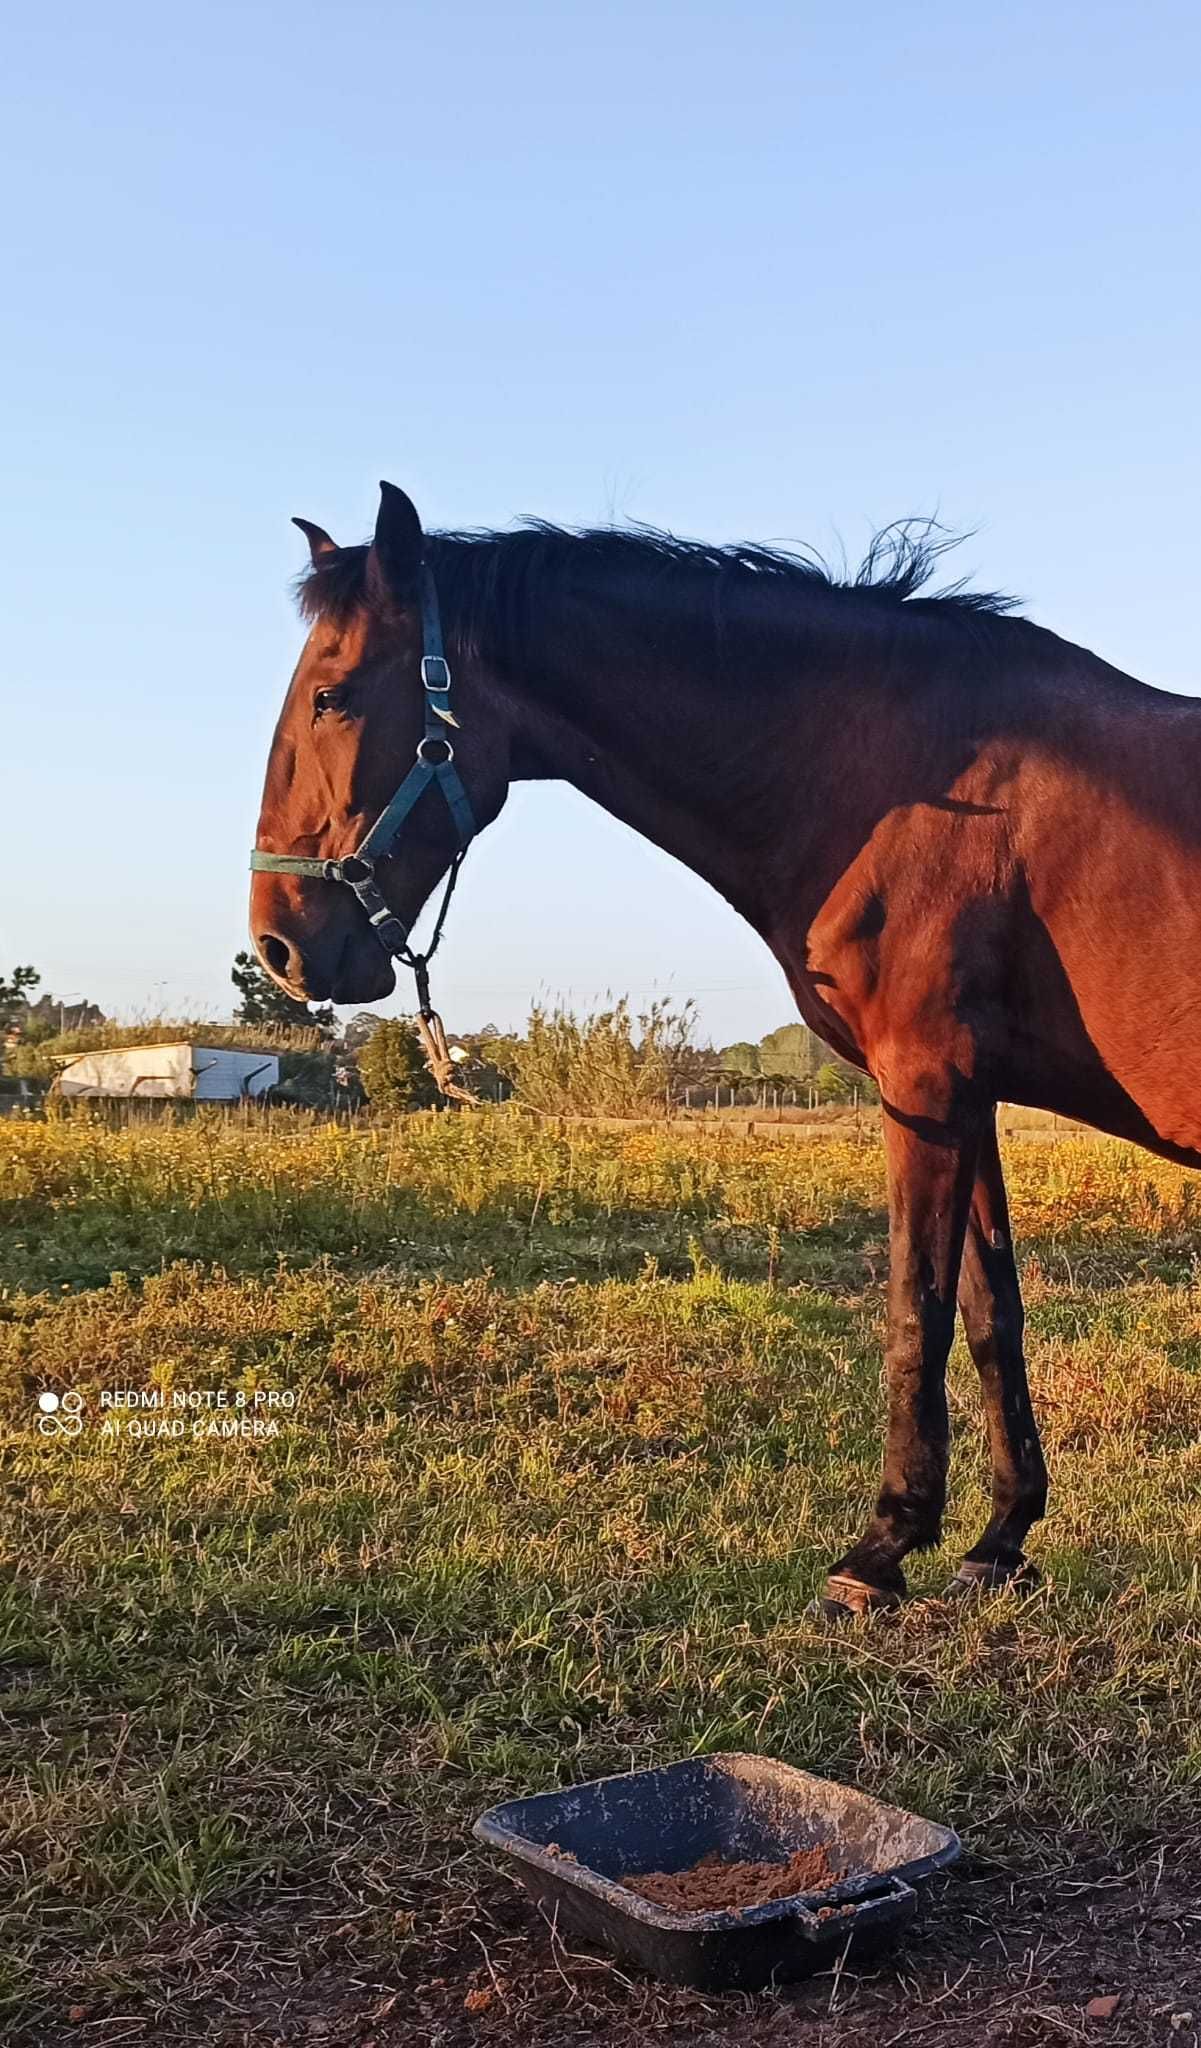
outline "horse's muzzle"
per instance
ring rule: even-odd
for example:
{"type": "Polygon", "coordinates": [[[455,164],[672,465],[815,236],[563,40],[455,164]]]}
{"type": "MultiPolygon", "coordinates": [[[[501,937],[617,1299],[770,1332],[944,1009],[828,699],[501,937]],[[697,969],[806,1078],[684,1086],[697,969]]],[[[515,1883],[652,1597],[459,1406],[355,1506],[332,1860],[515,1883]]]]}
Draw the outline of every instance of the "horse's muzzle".
{"type": "Polygon", "coordinates": [[[341,933],[333,945],[292,936],[284,930],[265,928],[254,931],[254,942],[260,961],[273,979],[292,999],[303,1002],[368,1003],[384,999],[395,988],[395,974],[390,960],[378,944],[371,928],[356,923],[341,933]]]}

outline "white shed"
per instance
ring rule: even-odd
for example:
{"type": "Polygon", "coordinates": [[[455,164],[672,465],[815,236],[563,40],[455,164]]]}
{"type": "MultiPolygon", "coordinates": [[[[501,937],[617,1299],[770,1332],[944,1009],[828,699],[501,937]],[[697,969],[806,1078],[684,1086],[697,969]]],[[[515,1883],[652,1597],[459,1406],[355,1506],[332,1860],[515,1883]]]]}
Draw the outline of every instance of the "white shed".
{"type": "Polygon", "coordinates": [[[259,1049],[179,1043],[108,1048],[73,1055],[61,1068],[56,1088],[65,1098],[160,1098],[202,1101],[237,1101],[262,1094],[279,1083],[279,1057],[259,1049]]]}

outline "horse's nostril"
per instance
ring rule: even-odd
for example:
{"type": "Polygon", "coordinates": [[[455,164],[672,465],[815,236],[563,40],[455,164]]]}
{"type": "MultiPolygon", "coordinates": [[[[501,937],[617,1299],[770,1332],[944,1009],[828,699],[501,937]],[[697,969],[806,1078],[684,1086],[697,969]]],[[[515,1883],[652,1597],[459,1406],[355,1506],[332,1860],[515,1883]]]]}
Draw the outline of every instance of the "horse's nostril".
{"type": "Polygon", "coordinates": [[[258,945],[260,955],[268,970],[274,974],[285,977],[288,973],[290,960],[290,948],[286,942],[273,933],[259,934],[258,945]]]}

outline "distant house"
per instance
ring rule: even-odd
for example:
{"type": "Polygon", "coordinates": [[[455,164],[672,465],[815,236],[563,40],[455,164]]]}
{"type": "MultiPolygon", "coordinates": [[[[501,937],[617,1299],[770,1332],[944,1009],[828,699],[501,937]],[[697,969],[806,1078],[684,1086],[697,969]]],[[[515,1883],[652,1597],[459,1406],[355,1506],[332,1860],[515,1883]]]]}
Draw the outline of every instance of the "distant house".
{"type": "Polygon", "coordinates": [[[279,1057],[259,1049],[177,1042],[158,1045],[133,1045],[94,1050],[73,1055],[61,1064],[54,1091],[70,1099],[135,1098],[161,1098],[192,1101],[233,1102],[261,1095],[279,1083],[279,1057]]]}

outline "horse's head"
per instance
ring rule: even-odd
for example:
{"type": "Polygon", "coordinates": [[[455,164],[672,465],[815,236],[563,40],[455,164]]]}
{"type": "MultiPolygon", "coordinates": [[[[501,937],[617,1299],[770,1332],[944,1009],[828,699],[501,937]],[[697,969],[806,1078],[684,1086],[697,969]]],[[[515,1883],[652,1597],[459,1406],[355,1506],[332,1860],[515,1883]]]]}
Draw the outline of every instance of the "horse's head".
{"type": "MultiPolygon", "coordinates": [[[[322,529],[298,520],[309,542],[314,569],[304,589],[304,610],[313,622],[279,718],[269,757],[257,842],[260,852],[341,861],[353,855],[412,767],[428,721],[422,675],[421,579],[424,539],[418,513],[404,492],[384,483],[374,538],[368,548],[339,549],[322,529]]],[[[335,879],[256,871],[251,890],[251,931],[261,963],[287,992],[301,999],[370,1002],[387,995],[396,984],[391,962],[354,893],[335,879]]],[[[448,734],[478,830],[497,815],[508,789],[510,738],[500,703],[478,674],[467,668],[454,676],[454,710],[461,727],[448,734]]],[[[379,861],[375,879],[388,907],[408,927],[449,865],[459,844],[450,807],[433,784],[417,800],[390,853],[379,861]]],[[[435,762],[450,750],[446,743],[424,747],[425,757],[435,762]]]]}

